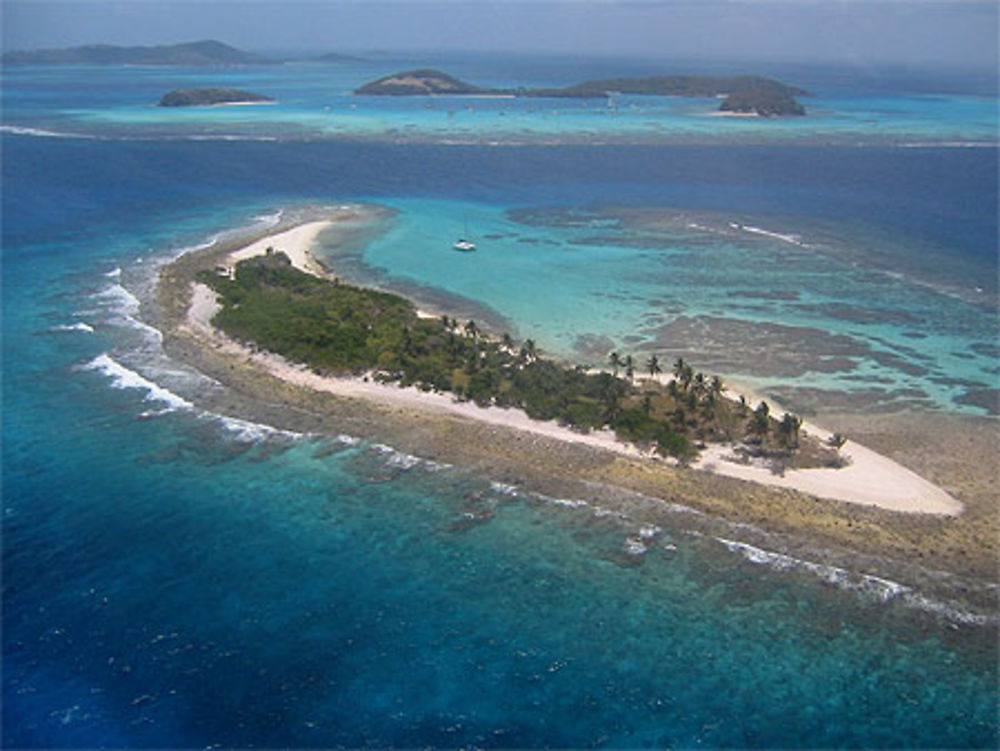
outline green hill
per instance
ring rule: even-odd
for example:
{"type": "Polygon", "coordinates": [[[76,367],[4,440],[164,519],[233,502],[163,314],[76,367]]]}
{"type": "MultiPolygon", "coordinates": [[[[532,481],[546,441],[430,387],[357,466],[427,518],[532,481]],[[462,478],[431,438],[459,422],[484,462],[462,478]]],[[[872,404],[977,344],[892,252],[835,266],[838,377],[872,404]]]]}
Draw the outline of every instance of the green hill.
{"type": "Polygon", "coordinates": [[[418,69],[389,75],[363,85],[353,93],[360,95],[387,95],[392,96],[444,94],[455,95],[494,93],[495,90],[488,89],[469,84],[443,72],[431,69],[418,69]]]}

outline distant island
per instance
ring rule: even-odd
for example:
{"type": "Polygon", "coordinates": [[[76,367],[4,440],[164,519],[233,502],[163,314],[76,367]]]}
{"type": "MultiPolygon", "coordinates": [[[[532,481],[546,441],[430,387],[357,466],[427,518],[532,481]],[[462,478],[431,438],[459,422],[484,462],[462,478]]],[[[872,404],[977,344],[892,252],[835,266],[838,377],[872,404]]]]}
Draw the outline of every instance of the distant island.
{"type": "Polygon", "coordinates": [[[437,70],[420,69],[392,74],[363,85],[353,93],[359,95],[419,96],[424,95],[480,95],[567,98],[603,98],[615,93],[626,94],[696,97],[726,97],[718,109],[723,112],[750,113],[765,116],[806,114],[805,107],[794,97],[810,95],[806,90],[761,76],[713,76],[679,75],[588,80],[568,87],[532,89],[521,88],[511,89],[486,88],[474,85],[437,70]]]}
{"type": "Polygon", "coordinates": [[[340,63],[357,62],[363,61],[365,58],[342,53],[330,52],[312,59],[313,61],[318,62],[340,63]]]}
{"type": "Polygon", "coordinates": [[[368,83],[355,90],[355,95],[378,95],[403,96],[445,94],[450,95],[499,94],[510,93],[501,90],[484,88],[470,84],[443,72],[431,69],[418,69],[389,75],[368,83]]]}
{"type": "Polygon", "coordinates": [[[242,51],[214,39],[170,45],[126,47],[100,44],[60,49],[47,49],[32,51],[15,51],[4,54],[0,60],[5,64],[82,64],[105,65],[160,65],[193,66],[244,65],[271,64],[275,61],[265,56],[242,51]]]}
{"type": "Polygon", "coordinates": [[[749,89],[728,95],[718,109],[723,112],[754,114],[764,116],[805,115],[806,111],[804,106],[791,95],[786,92],[755,89],[749,89]]]}
{"type": "Polygon", "coordinates": [[[263,95],[236,89],[214,88],[204,89],[178,89],[170,91],[160,99],[157,106],[164,107],[176,107],[209,106],[225,104],[252,104],[272,102],[276,100],[263,95]]]}

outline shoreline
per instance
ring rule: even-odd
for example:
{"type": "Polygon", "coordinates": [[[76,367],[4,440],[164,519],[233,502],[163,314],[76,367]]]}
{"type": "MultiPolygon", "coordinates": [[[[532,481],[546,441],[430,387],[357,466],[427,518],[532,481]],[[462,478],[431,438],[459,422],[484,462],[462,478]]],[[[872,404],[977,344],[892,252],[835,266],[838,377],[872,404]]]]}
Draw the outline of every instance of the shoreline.
{"type": "MultiPolygon", "coordinates": [[[[192,304],[186,316],[188,329],[217,348],[255,363],[271,375],[294,385],[342,397],[373,400],[408,409],[433,411],[575,443],[585,444],[635,458],[664,462],[616,438],[611,430],[581,433],[552,422],[534,421],[520,410],[486,407],[455,400],[450,394],[424,392],[414,387],[402,388],[364,378],[322,376],[273,354],[249,349],[226,337],[209,323],[217,310],[214,293],[204,284],[192,283],[192,304]]],[[[962,513],[962,504],[936,485],[865,446],[850,440],[841,451],[851,462],[846,468],[790,469],[779,475],[764,467],[728,460],[732,445],[710,443],[690,469],[802,492],[819,498],[875,506],[894,511],[950,516],[962,513]]],[[[296,227],[265,236],[225,256],[226,269],[233,269],[238,262],[264,254],[271,247],[286,254],[296,269],[326,279],[332,276],[310,251],[320,233],[335,225],[333,220],[304,222],[296,227]]],[[[825,440],[831,433],[806,422],[802,432],[825,440]]],[[[418,311],[419,316],[431,316],[425,311],[418,311]]]]}
{"type": "MultiPolygon", "coordinates": [[[[427,393],[416,392],[424,407],[415,406],[397,385],[376,385],[379,391],[345,396],[313,389],[279,378],[237,344],[208,338],[191,326],[194,276],[255,243],[274,244],[274,237],[308,223],[325,222],[316,233],[333,229],[326,222],[379,216],[381,206],[328,206],[286,210],[277,225],[243,234],[211,248],[186,253],[160,268],[153,321],[163,332],[166,353],[225,385],[225,390],[199,399],[205,408],[287,430],[319,436],[349,434],[545,496],[593,501],[644,523],[669,527],[678,524],[677,507],[684,507],[683,525],[727,530],[731,538],[734,524],[749,543],[802,558],[827,561],[853,570],[862,565],[865,572],[955,594],[941,572],[975,583],[994,582],[998,545],[993,532],[997,510],[995,459],[997,423],[986,418],[835,414],[823,424],[861,440],[902,468],[916,470],[954,495],[966,508],[959,516],[899,512],[857,503],[821,499],[789,489],[676,466],[598,444],[519,429],[501,420],[492,423],[452,412],[451,395],[436,395],[443,409],[427,409],[427,393]]],[[[194,321],[210,320],[215,293],[202,293],[194,321]]],[[[584,436],[554,425],[577,440],[584,436]]],[[[494,408],[491,415],[513,412],[494,408]]]]}

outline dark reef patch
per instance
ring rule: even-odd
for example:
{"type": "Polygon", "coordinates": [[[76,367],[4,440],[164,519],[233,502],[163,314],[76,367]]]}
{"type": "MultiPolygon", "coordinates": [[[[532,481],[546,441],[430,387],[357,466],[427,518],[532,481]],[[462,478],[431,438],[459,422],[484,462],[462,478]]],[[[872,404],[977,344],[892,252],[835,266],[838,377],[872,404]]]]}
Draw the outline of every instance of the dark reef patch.
{"type": "Polygon", "coordinates": [[[740,373],[768,377],[796,377],[809,373],[833,373],[853,371],[857,366],[857,360],[871,357],[872,351],[868,345],[843,334],[832,335],[820,329],[771,323],[760,323],[715,316],[681,317],[665,325],[642,331],[651,339],[641,349],[660,353],[671,358],[682,357],[702,368],[721,373],[740,373]]]}
{"type": "Polygon", "coordinates": [[[895,383],[893,379],[886,377],[867,374],[851,374],[841,376],[841,380],[851,382],[869,384],[878,384],[891,385],[895,383]]]}
{"type": "Polygon", "coordinates": [[[924,391],[916,389],[906,389],[892,390],[880,388],[871,388],[852,391],[835,391],[809,387],[781,386],[765,389],[764,395],[795,411],[805,414],[840,412],[890,413],[911,410],[930,410],[935,406],[924,391]]]}
{"type": "Polygon", "coordinates": [[[975,389],[988,388],[987,384],[980,382],[959,378],[943,376],[932,376],[928,379],[934,383],[945,386],[958,387],[969,389],[975,389]]]}
{"type": "Polygon", "coordinates": [[[727,294],[728,297],[735,298],[744,298],[768,300],[783,301],[793,301],[798,300],[800,296],[798,292],[783,290],[730,290],[727,294]]]}
{"type": "Polygon", "coordinates": [[[972,406],[980,408],[984,410],[991,415],[1000,415],[1000,389],[996,388],[981,388],[977,389],[969,389],[963,394],[955,397],[953,401],[958,404],[966,406],[972,406]]]}
{"type": "Polygon", "coordinates": [[[902,357],[891,353],[875,350],[870,353],[870,358],[881,365],[912,376],[926,376],[930,371],[926,368],[908,361],[902,357]]]}
{"type": "Polygon", "coordinates": [[[883,323],[906,324],[920,324],[925,321],[918,316],[902,311],[867,307],[853,306],[837,303],[830,303],[826,304],[801,304],[794,306],[805,312],[818,314],[824,317],[828,317],[860,324],[876,324],[883,323]]]}
{"type": "Polygon", "coordinates": [[[977,354],[988,357],[996,358],[1000,358],[1000,344],[992,342],[975,342],[970,347],[971,350],[977,354]]]}

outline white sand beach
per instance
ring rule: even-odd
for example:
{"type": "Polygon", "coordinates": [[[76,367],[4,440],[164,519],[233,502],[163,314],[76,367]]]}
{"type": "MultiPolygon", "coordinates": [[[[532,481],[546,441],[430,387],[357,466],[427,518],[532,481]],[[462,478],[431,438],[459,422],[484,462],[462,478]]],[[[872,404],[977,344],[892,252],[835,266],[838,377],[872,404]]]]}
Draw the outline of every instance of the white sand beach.
{"type": "MultiPolygon", "coordinates": [[[[392,384],[381,384],[369,378],[326,377],[272,354],[252,351],[226,337],[209,323],[219,307],[215,293],[206,285],[194,283],[186,330],[209,346],[252,362],[273,376],[294,385],[347,398],[362,399],[409,410],[431,411],[608,450],[636,459],[664,462],[616,439],[610,429],[583,434],[552,422],[534,421],[520,410],[478,406],[470,402],[458,402],[450,394],[425,392],[413,387],[401,388],[392,384]]],[[[768,467],[741,463],[728,457],[733,447],[720,444],[708,445],[690,471],[703,471],[771,486],[797,490],[820,498],[874,506],[893,511],[939,515],[958,515],[963,509],[961,502],[907,468],[851,440],[840,451],[851,460],[844,468],[790,469],[781,475],[775,474],[768,467]]],[[[230,264],[264,253],[269,246],[288,255],[296,269],[326,277],[326,271],[309,252],[319,233],[334,223],[330,221],[315,221],[263,238],[227,256],[230,264]]],[[[805,424],[802,431],[824,439],[830,434],[815,425],[805,424]]]]}
{"type": "Polygon", "coordinates": [[[244,248],[230,254],[227,258],[228,265],[234,265],[240,261],[262,254],[270,247],[287,255],[295,267],[306,273],[326,277],[326,271],[309,251],[322,231],[333,225],[333,220],[309,222],[279,233],[262,238],[244,248]]]}

